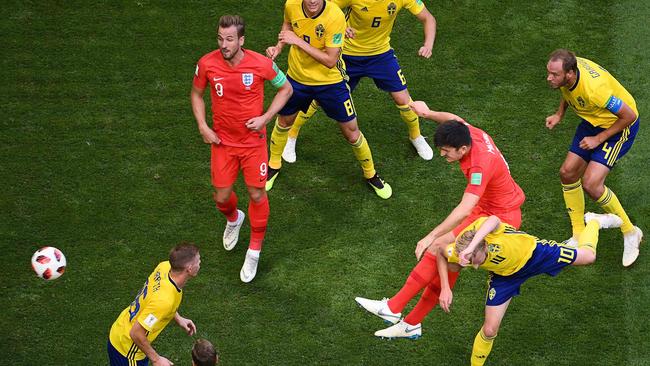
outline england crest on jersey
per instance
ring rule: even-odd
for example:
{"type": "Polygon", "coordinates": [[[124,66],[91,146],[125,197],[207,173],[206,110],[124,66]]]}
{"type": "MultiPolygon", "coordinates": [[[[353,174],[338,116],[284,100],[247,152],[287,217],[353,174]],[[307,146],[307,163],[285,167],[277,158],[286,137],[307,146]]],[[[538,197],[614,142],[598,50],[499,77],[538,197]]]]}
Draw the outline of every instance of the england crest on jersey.
{"type": "Polygon", "coordinates": [[[252,85],[254,80],[253,73],[242,73],[242,81],[243,83],[247,88],[251,86],[252,85]]]}

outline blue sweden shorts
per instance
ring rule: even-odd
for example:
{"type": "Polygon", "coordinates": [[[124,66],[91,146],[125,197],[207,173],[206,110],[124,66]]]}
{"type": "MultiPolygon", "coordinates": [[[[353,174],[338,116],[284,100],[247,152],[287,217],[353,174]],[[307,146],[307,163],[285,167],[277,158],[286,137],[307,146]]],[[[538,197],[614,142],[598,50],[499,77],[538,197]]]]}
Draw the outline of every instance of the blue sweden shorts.
{"type": "Polygon", "coordinates": [[[327,116],[339,122],[348,122],[356,118],[356,114],[348,85],[345,81],[333,84],[321,85],[314,85],[316,86],[302,84],[289,77],[287,77],[293,88],[293,94],[282,109],[277,114],[284,116],[292,115],[300,111],[306,112],[312,100],[316,100],[327,116]]]}
{"type": "Polygon", "coordinates": [[[610,169],[614,168],[614,164],[626,154],[632,146],[639,129],[640,120],[638,117],[637,120],[620,132],[614,135],[593,150],[585,150],[579,147],[581,140],[585,137],[598,135],[605,128],[595,127],[583,119],[576,129],[575,135],[569,150],[579,156],[587,162],[594,161],[606,166],[610,169]]]}
{"type": "Polygon", "coordinates": [[[115,349],[110,340],[108,340],[107,344],[107,348],[109,360],[109,366],[148,366],[149,359],[145,357],[143,360],[136,361],[127,359],[127,357],[123,356],[120,352],[115,349]]]}
{"type": "Polygon", "coordinates": [[[573,263],[577,256],[577,249],[562,245],[552,241],[539,240],[533,252],[531,257],[523,267],[515,273],[509,276],[502,276],[491,273],[488,282],[488,289],[486,297],[486,306],[497,306],[504,303],[513,297],[519,295],[521,286],[527,279],[540,274],[546,274],[551,276],[555,276],[565,267],[573,263]]]}
{"type": "Polygon", "coordinates": [[[397,59],[392,48],[388,51],[379,55],[367,56],[359,56],[343,55],[342,57],[346,66],[346,72],[349,78],[348,84],[353,91],[362,77],[371,77],[378,88],[387,92],[395,92],[405,90],[407,86],[406,82],[397,59]]]}

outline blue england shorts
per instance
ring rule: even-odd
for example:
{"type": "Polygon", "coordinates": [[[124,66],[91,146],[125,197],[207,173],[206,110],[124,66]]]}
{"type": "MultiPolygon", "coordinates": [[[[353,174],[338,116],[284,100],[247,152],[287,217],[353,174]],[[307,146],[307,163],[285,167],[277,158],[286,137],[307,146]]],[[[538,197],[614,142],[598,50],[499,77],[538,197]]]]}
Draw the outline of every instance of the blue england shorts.
{"type": "Polygon", "coordinates": [[[612,169],[615,163],[625,155],[629,151],[633,144],[638,131],[641,119],[637,118],[637,120],[620,132],[614,135],[593,150],[583,150],[579,145],[582,139],[589,136],[594,136],[606,129],[595,127],[583,119],[576,129],[575,135],[569,150],[579,156],[587,162],[595,161],[612,169]]]}
{"type": "Polygon", "coordinates": [[[535,249],[531,257],[523,267],[515,273],[509,276],[502,276],[491,273],[488,282],[488,289],[486,297],[486,306],[497,306],[520,294],[520,287],[526,280],[536,275],[545,274],[552,276],[556,276],[563,268],[573,263],[577,256],[577,249],[562,245],[551,241],[539,240],[535,249]]]}
{"type": "Polygon", "coordinates": [[[287,77],[293,88],[293,94],[282,109],[277,114],[284,116],[292,115],[300,111],[306,112],[312,100],[316,100],[327,116],[339,122],[348,122],[356,118],[356,113],[348,86],[346,82],[342,81],[338,83],[325,85],[314,85],[316,86],[302,84],[289,77],[287,77]]]}
{"type": "Polygon", "coordinates": [[[109,339],[107,343],[107,347],[109,362],[109,366],[148,366],[149,359],[145,357],[143,360],[136,361],[134,360],[130,360],[126,357],[122,355],[119,351],[116,350],[109,339]]]}
{"type": "Polygon", "coordinates": [[[362,77],[371,77],[378,88],[387,92],[397,92],[407,89],[407,84],[393,50],[392,49],[384,53],[378,55],[368,56],[360,56],[342,55],[343,59],[346,65],[346,72],[349,77],[348,83],[351,89],[354,90],[362,77]]]}

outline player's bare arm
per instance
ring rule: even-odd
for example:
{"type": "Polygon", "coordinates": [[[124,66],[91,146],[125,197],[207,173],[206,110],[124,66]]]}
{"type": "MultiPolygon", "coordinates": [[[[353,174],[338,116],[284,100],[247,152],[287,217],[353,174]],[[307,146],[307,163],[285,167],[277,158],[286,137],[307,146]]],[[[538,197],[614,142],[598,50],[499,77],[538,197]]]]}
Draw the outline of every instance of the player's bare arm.
{"type": "Polygon", "coordinates": [[[149,341],[146,336],[146,330],[137,320],[133,325],[129,334],[134,343],[138,346],[138,348],[144,352],[147,357],[152,363],[155,366],[163,366],[174,365],[169,360],[164,357],[159,355],[151,345],[149,341]]]}
{"type": "Polygon", "coordinates": [[[464,193],[462,200],[447,217],[444,221],[431,231],[426,237],[419,241],[416,247],[415,254],[419,260],[426,250],[428,250],[435,254],[436,248],[431,247],[435,239],[449,233],[467,217],[469,216],[472,210],[477,204],[480,198],[479,196],[471,193],[464,193]]]}
{"type": "Polygon", "coordinates": [[[470,261],[474,251],[484,238],[489,234],[493,232],[498,228],[501,223],[500,219],[496,216],[492,215],[481,224],[467,248],[460,253],[458,253],[459,260],[459,264],[462,266],[471,265],[470,261]]]}
{"type": "Polygon", "coordinates": [[[291,96],[293,92],[293,88],[289,82],[285,80],[284,84],[278,88],[278,91],[272,101],[267,110],[263,115],[249,119],[246,124],[246,127],[252,130],[257,131],[261,130],[277,113],[280,109],[284,106],[291,96]]]}
{"type": "Polygon", "coordinates": [[[174,318],[175,322],[190,336],[194,335],[196,332],[196,327],[192,320],[185,318],[181,316],[176,311],[174,318]]]}
{"type": "Polygon", "coordinates": [[[455,120],[463,122],[467,122],[464,119],[452,113],[447,112],[433,111],[429,108],[425,102],[421,101],[411,101],[408,106],[420,117],[432,120],[437,123],[442,123],[449,120],[455,120]]]}
{"type": "Polygon", "coordinates": [[[441,289],[439,297],[439,302],[440,306],[445,312],[449,313],[451,304],[453,300],[453,293],[449,285],[448,274],[449,270],[456,272],[463,268],[457,264],[448,262],[448,257],[446,251],[446,245],[442,243],[435,248],[436,252],[436,258],[438,271],[440,279],[440,283],[441,289]]]}
{"type": "Polygon", "coordinates": [[[278,37],[280,43],[292,45],[297,47],[304,51],[317,61],[325,66],[329,68],[335,67],[338,61],[341,48],[339,47],[327,47],[323,50],[313,47],[303,39],[299,37],[291,30],[282,30],[278,37]]]}
{"type": "Polygon", "coordinates": [[[594,136],[588,136],[582,139],[579,146],[583,149],[590,150],[594,149],[601,144],[633,123],[637,118],[636,113],[626,104],[624,102],[619,111],[615,113],[618,118],[614,123],[614,124],[605,130],[594,136]]]}
{"type": "Polygon", "coordinates": [[[432,49],[434,45],[436,33],[436,29],[437,23],[435,17],[425,8],[415,16],[423,24],[424,36],[424,40],[423,45],[418,51],[418,55],[425,58],[430,58],[432,54],[432,49]]]}
{"type": "MultiPolygon", "coordinates": [[[[266,56],[272,59],[273,60],[281,53],[284,46],[284,44],[282,41],[278,41],[276,45],[268,47],[266,50],[266,56]]],[[[281,32],[289,30],[292,30],[290,23],[284,21],[281,27],[281,32]]]]}
{"type": "Polygon", "coordinates": [[[554,128],[557,124],[559,124],[562,119],[563,118],[565,113],[568,106],[568,103],[562,98],[561,98],[559,107],[557,111],[552,115],[547,117],[546,120],[546,126],[549,130],[550,129],[554,128]]]}
{"type": "Polygon", "coordinates": [[[198,128],[205,143],[210,144],[219,144],[220,140],[218,136],[207,123],[206,120],[205,103],[203,98],[204,90],[206,89],[200,89],[193,85],[191,92],[191,103],[194,116],[197,122],[198,128]]]}

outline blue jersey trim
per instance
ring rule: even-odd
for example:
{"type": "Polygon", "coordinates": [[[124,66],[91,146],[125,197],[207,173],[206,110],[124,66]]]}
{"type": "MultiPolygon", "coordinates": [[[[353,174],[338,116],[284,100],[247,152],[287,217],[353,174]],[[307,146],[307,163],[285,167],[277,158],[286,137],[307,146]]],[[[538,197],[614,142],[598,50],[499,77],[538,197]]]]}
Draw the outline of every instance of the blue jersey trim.
{"type": "Polygon", "coordinates": [[[608,110],[612,113],[615,114],[619,112],[623,105],[623,101],[615,96],[612,95],[608,100],[605,107],[608,110]]]}
{"type": "Polygon", "coordinates": [[[568,89],[571,91],[575,90],[578,85],[578,84],[580,80],[580,71],[581,70],[577,69],[576,76],[577,74],[576,81],[572,87],[568,89]]]}

